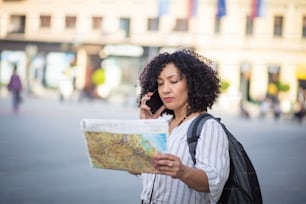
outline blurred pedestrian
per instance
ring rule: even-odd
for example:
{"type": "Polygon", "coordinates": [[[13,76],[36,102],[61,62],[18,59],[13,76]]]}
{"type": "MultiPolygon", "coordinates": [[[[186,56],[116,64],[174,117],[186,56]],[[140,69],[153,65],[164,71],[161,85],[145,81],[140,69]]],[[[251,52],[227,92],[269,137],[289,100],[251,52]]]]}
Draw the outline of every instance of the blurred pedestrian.
{"type": "Polygon", "coordinates": [[[275,121],[278,121],[280,119],[282,112],[280,104],[280,101],[278,100],[277,99],[273,105],[273,113],[275,121]]]}
{"type": "Polygon", "coordinates": [[[249,111],[247,109],[244,104],[244,102],[241,98],[240,103],[240,117],[249,119],[250,117],[249,111]]]}
{"type": "Polygon", "coordinates": [[[71,99],[74,90],[73,89],[73,78],[72,71],[70,67],[69,67],[64,70],[63,71],[61,77],[59,81],[59,98],[61,102],[67,100],[71,99]]]}
{"type": "Polygon", "coordinates": [[[264,98],[262,102],[261,100],[260,107],[260,118],[265,118],[269,112],[270,110],[270,100],[268,98],[264,98]]]}
{"type": "Polygon", "coordinates": [[[11,91],[12,99],[12,105],[13,111],[15,114],[18,113],[19,109],[19,106],[22,101],[21,93],[22,89],[22,83],[20,77],[17,73],[17,67],[18,66],[14,65],[13,72],[10,78],[10,80],[8,84],[8,89],[10,93],[11,91]]]}
{"type": "Polygon", "coordinates": [[[305,104],[300,102],[300,103],[297,104],[296,111],[294,113],[294,118],[299,122],[297,123],[302,124],[305,116],[306,114],[306,109],[305,104]]]}

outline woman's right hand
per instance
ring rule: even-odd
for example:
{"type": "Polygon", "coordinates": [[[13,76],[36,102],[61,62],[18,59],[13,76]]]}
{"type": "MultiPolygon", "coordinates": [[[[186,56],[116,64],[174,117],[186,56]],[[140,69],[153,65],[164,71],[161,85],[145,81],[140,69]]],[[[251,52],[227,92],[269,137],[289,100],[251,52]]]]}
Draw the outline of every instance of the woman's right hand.
{"type": "Polygon", "coordinates": [[[151,99],[151,97],[153,94],[153,92],[149,92],[143,96],[141,100],[140,111],[140,119],[154,119],[158,118],[165,109],[166,109],[164,105],[163,105],[153,114],[151,113],[150,108],[146,103],[147,101],[151,99]]]}

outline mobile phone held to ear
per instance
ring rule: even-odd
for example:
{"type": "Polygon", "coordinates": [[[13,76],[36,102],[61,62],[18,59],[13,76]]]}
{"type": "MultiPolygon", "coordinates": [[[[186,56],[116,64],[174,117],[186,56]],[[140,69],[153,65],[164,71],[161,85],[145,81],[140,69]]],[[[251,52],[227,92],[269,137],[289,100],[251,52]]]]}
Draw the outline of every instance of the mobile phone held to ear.
{"type": "Polygon", "coordinates": [[[146,104],[151,108],[150,110],[153,115],[163,104],[163,103],[158,93],[158,91],[155,91],[153,95],[152,95],[150,100],[146,101],[146,104]]]}

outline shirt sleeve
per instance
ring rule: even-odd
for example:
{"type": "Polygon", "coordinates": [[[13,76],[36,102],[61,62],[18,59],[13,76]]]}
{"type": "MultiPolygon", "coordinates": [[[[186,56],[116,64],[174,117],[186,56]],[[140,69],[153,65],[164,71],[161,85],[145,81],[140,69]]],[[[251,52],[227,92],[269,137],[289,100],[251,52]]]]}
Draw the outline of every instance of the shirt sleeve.
{"type": "Polygon", "coordinates": [[[208,179],[210,193],[209,194],[209,198],[211,203],[216,203],[221,195],[224,186],[227,180],[229,173],[229,165],[230,163],[228,147],[228,141],[227,136],[224,131],[222,127],[218,122],[213,119],[210,119],[205,122],[197,145],[196,152],[196,168],[204,170],[207,175],[208,179]]]}

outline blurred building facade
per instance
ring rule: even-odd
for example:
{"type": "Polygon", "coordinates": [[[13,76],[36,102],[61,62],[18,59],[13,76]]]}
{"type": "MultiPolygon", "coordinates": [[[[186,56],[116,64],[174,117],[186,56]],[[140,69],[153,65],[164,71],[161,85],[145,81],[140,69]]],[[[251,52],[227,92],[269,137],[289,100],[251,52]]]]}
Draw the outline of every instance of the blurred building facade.
{"type": "Polygon", "coordinates": [[[128,94],[131,89],[135,84],[139,73],[143,65],[148,59],[161,51],[174,49],[181,46],[192,48],[210,58],[214,63],[214,67],[223,81],[228,83],[229,87],[223,95],[225,103],[230,107],[229,101],[236,103],[241,99],[249,101],[258,101],[270,95],[272,99],[278,98],[286,104],[293,103],[298,100],[299,94],[306,89],[306,0],[199,0],[195,1],[183,0],[93,0],[89,1],[77,0],[63,0],[59,1],[41,0],[0,0],[0,50],[1,54],[0,81],[4,85],[8,80],[11,63],[17,63],[26,83],[34,92],[39,93],[47,87],[60,87],[59,81],[68,80],[69,77],[63,78],[65,74],[73,78],[73,88],[80,90],[92,90],[95,85],[92,81],[92,74],[102,67],[105,72],[105,81],[99,93],[106,97],[117,89],[127,89],[122,91],[128,94]]]}

